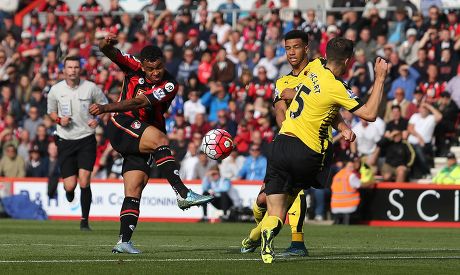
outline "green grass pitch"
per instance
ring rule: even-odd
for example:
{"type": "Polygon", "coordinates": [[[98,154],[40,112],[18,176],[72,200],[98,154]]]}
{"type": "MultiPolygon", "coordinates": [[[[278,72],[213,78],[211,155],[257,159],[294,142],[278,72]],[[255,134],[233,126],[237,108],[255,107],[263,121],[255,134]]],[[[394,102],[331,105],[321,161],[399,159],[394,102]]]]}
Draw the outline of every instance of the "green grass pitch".
{"type": "MultiPolygon", "coordinates": [[[[139,255],[111,254],[111,248],[116,241],[118,232],[118,223],[110,222],[92,222],[93,232],[80,232],[78,222],[49,221],[18,221],[1,219],[0,224],[0,274],[177,274],[297,274],[351,274],[458,274],[460,269],[460,229],[402,228],[383,228],[359,226],[305,226],[305,238],[311,257],[286,260],[279,259],[271,265],[263,263],[260,259],[259,250],[252,254],[239,254],[240,241],[247,235],[252,224],[243,224],[141,223],[136,230],[133,241],[144,253],[139,255]]],[[[290,244],[290,228],[286,225],[275,241],[276,250],[280,252],[290,244]]]]}

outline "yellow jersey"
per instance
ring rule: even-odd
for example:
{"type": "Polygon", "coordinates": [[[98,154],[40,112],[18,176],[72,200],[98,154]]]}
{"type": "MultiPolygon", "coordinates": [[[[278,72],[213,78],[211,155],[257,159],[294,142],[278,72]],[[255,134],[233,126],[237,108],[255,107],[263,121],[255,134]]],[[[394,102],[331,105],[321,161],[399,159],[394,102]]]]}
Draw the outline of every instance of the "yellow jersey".
{"type": "Polygon", "coordinates": [[[311,62],[296,76],[291,73],[280,78],[276,82],[275,96],[274,101],[279,101],[284,89],[289,88],[294,88],[297,92],[286,112],[286,118],[280,130],[281,134],[293,135],[298,138],[311,149],[321,154],[325,152],[328,145],[328,141],[332,142],[332,129],[331,125],[340,108],[343,107],[352,112],[360,108],[362,104],[358,97],[353,94],[346,84],[341,80],[335,77],[329,69],[325,68],[321,59],[316,59],[311,62]]]}

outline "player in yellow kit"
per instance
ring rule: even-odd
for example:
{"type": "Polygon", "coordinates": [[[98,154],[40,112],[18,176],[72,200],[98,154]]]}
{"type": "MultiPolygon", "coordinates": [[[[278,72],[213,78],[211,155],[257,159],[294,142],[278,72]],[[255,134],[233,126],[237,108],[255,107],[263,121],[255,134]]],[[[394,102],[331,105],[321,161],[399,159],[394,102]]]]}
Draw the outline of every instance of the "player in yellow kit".
{"type": "MultiPolygon", "coordinates": [[[[274,104],[277,123],[280,128],[286,117],[286,110],[297,91],[293,89],[306,80],[305,70],[308,64],[307,54],[308,50],[308,35],[304,32],[295,30],[290,32],[286,35],[285,40],[300,39],[303,43],[302,47],[296,49],[296,54],[292,56],[288,60],[293,69],[291,73],[280,78],[276,83],[276,91],[274,99],[274,104]],[[279,91],[283,91],[283,97],[282,99],[279,91]]],[[[291,227],[292,237],[291,245],[280,255],[285,256],[307,256],[308,252],[304,243],[303,225],[306,212],[306,203],[304,193],[302,189],[297,196],[292,196],[288,199],[291,206],[289,212],[289,223],[291,227]]],[[[264,189],[266,185],[263,185],[256,201],[253,206],[253,211],[257,227],[251,230],[249,236],[242,241],[241,253],[245,253],[254,252],[257,247],[260,246],[261,230],[260,228],[261,222],[266,212],[266,205],[264,189]]],[[[339,115],[337,121],[333,124],[335,128],[340,130],[345,139],[354,141],[354,134],[343,121],[339,115]]],[[[325,169],[321,175],[323,184],[330,178],[329,170],[325,169]]],[[[332,153],[328,156],[332,159],[332,153]]]]}
{"type": "MultiPolygon", "coordinates": [[[[271,155],[268,160],[265,189],[268,215],[261,223],[262,244],[261,255],[264,263],[270,263],[274,260],[275,254],[273,247],[273,241],[283,225],[289,205],[290,197],[295,196],[302,189],[323,185],[319,176],[327,167],[328,152],[331,148],[332,134],[332,125],[337,116],[339,109],[343,107],[364,119],[370,121],[375,121],[382,96],[384,82],[390,66],[383,58],[377,58],[375,68],[375,81],[367,103],[363,104],[338,77],[344,74],[353,53],[353,42],[343,38],[334,38],[328,42],[326,53],[328,60],[324,65],[319,58],[309,63],[303,72],[307,79],[296,86],[296,95],[288,108],[279,134],[273,142],[271,155]]],[[[301,39],[285,39],[286,54],[289,60],[295,60],[296,52],[305,46],[301,39]]],[[[281,90],[280,95],[281,99],[285,91],[281,90]]]]}

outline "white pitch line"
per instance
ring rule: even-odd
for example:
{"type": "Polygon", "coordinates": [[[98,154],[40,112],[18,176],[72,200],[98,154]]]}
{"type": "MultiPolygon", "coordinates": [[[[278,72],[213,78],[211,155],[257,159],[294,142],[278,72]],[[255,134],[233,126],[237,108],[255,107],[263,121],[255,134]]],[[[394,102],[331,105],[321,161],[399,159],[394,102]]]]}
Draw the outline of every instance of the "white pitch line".
{"type": "MultiPolygon", "coordinates": [[[[217,262],[240,261],[261,261],[261,258],[176,258],[178,259],[171,258],[167,259],[88,259],[66,260],[0,260],[0,264],[3,263],[86,263],[109,262],[201,262],[212,261],[217,262]]],[[[342,260],[418,260],[425,260],[429,259],[436,260],[454,260],[460,259],[460,256],[383,256],[379,257],[369,256],[352,256],[348,257],[344,256],[333,256],[329,257],[317,257],[295,258],[277,258],[278,261],[300,261],[323,260],[329,261],[342,260]]]]}
{"type": "MultiPolygon", "coordinates": [[[[3,246],[33,246],[56,247],[111,247],[114,245],[108,244],[50,244],[44,243],[26,244],[4,243],[0,243],[0,247],[3,246]]],[[[391,251],[447,251],[460,251],[460,248],[430,248],[422,247],[418,248],[412,247],[408,248],[404,247],[391,247],[378,250],[391,251]]],[[[239,248],[242,246],[234,246],[222,247],[210,245],[185,245],[167,244],[163,244],[156,247],[175,248],[228,248],[232,249],[239,248]]],[[[372,248],[355,247],[351,247],[327,246],[312,246],[308,249],[325,249],[348,250],[359,250],[365,252],[372,248]]],[[[147,247],[146,245],[142,245],[136,244],[136,246],[141,247],[147,247]]]]}

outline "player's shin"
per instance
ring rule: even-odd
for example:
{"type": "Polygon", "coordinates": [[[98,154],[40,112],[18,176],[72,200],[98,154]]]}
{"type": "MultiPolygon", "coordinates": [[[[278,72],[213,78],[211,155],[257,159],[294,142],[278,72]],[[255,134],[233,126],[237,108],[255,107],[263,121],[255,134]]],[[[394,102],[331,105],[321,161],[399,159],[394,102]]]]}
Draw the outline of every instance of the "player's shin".
{"type": "Polygon", "coordinates": [[[262,220],[264,217],[267,210],[266,207],[262,207],[257,204],[255,201],[252,208],[255,221],[258,225],[262,220]]]}
{"type": "Polygon", "coordinates": [[[87,222],[88,220],[90,210],[92,199],[92,194],[91,187],[89,186],[85,188],[80,188],[81,192],[80,196],[80,200],[82,213],[82,221],[83,221],[87,222]]]}
{"type": "Polygon", "coordinates": [[[164,145],[157,148],[153,155],[155,159],[157,167],[158,167],[162,176],[166,178],[176,193],[178,193],[182,198],[186,198],[189,190],[183,183],[179,175],[178,165],[177,164],[174,157],[172,156],[171,151],[169,146],[164,145]]]}
{"type": "Polygon", "coordinates": [[[138,198],[130,197],[125,197],[121,210],[120,215],[120,234],[122,242],[129,242],[135,229],[136,228],[139,215],[139,209],[140,201],[138,198]]]}
{"type": "MultiPolygon", "coordinates": [[[[306,204],[304,192],[300,192],[297,197],[296,196],[288,212],[289,219],[289,223],[291,227],[292,238],[292,242],[291,246],[294,245],[294,246],[298,245],[304,247],[304,238],[303,227],[306,211],[306,204]]],[[[294,197],[289,196],[289,200],[292,200],[294,197]]]]}

